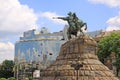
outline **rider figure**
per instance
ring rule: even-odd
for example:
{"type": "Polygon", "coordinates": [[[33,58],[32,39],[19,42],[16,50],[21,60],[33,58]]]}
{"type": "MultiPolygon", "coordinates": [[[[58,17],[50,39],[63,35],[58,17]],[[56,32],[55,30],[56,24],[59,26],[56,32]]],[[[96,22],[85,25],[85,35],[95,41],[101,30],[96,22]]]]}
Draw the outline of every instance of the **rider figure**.
{"type": "Polygon", "coordinates": [[[69,12],[67,17],[57,17],[57,19],[61,19],[68,22],[69,25],[74,31],[76,27],[74,26],[76,26],[74,21],[74,17],[72,13],[70,12],[69,12]]]}
{"type": "Polygon", "coordinates": [[[72,13],[70,11],[68,14],[68,18],[67,16],[69,22],[69,26],[73,28],[74,30],[76,27],[74,20],[74,17],[72,13]]]}
{"type": "Polygon", "coordinates": [[[78,18],[74,12],[73,14],[73,16],[74,20],[73,18],[75,25],[76,29],[80,27],[78,26],[82,26],[80,25],[83,24],[83,21],[78,18]]]}
{"type": "Polygon", "coordinates": [[[85,23],[77,17],[75,13],[73,13],[69,12],[67,17],[58,17],[53,19],[61,19],[68,22],[69,26],[67,33],[68,35],[69,40],[71,38],[71,34],[75,35],[76,37],[77,35],[78,30],[79,31],[83,33],[84,34],[81,28],[84,26],[86,27],[85,30],[87,29],[87,24],[85,23]]]}

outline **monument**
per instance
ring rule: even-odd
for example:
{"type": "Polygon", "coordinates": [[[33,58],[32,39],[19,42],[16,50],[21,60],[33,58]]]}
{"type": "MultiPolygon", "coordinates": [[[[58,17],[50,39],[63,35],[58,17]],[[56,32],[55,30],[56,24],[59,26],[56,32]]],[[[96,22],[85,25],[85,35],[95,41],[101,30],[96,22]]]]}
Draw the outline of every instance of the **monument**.
{"type": "Polygon", "coordinates": [[[110,71],[107,67],[100,62],[98,58],[96,52],[97,54],[97,44],[95,40],[91,37],[86,35],[84,33],[80,35],[72,39],[71,39],[62,45],[61,48],[59,55],[54,63],[52,64],[47,68],[41,72],[41,76],[42,80],[119,80],[119,79],[115,77],[115,75],[111,72],[110,71]]]}
{"type": "Polygon", "coordinates": [[[87,28],[87,24],[82,21],[83,20],[78,19],[78,18],[75,13],[73,13],[69,12],[67,17],[62,17],[52,18],[55,19],[61,19],[68,22],[69,26],[67,33],[68,37],[68,39],[71,39],[71,35],[75,35],[77,38],[77,32],[79,31],[83,34],[84,34],[82,28],[83,27],[85,26],[85,31],[87,28]]]}

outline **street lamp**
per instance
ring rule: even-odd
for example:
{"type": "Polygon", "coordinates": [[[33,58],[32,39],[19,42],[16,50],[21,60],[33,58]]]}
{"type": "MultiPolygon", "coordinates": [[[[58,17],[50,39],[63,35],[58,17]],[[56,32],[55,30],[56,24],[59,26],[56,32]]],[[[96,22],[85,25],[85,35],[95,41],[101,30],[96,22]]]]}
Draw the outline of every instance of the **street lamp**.
{"type": "Polygon", "coordinates": [[[73,67],[76,71],[77,73],[76,80],[78,80],[78,72],[81,67],[83,67],[83,63],[79,64],[81,63],[78,62],[80,58],[79,56],[76,61],[75,59],[76,63],[72,64],[71,63],[71,67],[73,67]]]}
{"type": "Polygon", "coordinates": [[[78,80],[78,72],[81,67],[83,67],[83,64],[75,63],[77,64],[72,64],[71,67],[72,67],[76,70],[77,74],[76,80],[78,80]]]}

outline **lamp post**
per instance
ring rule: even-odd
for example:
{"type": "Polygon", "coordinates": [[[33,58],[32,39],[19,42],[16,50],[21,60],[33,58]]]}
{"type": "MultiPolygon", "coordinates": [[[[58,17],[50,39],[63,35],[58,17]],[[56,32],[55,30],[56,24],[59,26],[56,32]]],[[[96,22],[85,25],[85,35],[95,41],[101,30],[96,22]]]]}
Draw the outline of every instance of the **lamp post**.
{"type": "Polygon", "coordinates": [[[79,64],[81,63],[78,62],[80,58],[79,56],[76,61],[75,59],[76,63],[75,64],[71,64],[71,68],[72,66],[76,71],[77,73],[76,80],[78,80],[78,72],[81,67],[83,67],[83,63],[79,64]]]}
{"type": "Polygon", "coordinates": [[[83,64],[75,63],[77,64],[72,64],[71,67],[74,67],[75,71],[76,69],[77,75],[76,80],[78,80],[78,72],[81,67],[83,67],[83,64]]]}

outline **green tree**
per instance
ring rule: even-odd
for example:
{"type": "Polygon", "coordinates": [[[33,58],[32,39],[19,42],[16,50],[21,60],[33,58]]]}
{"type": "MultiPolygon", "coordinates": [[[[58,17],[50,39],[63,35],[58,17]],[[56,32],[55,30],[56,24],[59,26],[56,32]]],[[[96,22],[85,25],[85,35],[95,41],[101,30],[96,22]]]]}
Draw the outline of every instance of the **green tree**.
{"type": "Polygon", "coordinates": [[[16,80],[14,77],[10,77],[9,80],[16,80]]]}
{"type": "Polygon", "coordinates": [[[7,60],[3,61],[3,62],[0,68],[0,75],[1,79],[2,77],[7,78],[15,76],[14,75],[13,69],[14,65],[14,62],[11,60],[7,60]]]}
{"type": "Polygon", "coordinates": [[[120,70],[120,34],[111,33],[113,34],[109,35],[111,36],[105,37],[102,39],[100,41],[98,45],[98,53],[97,53],[99,58],[102,63],[106,62],[105,61],[104,62],[105,58],[109,57],[112,53],[115,53],[116,60],[117,61],[112,64],[115,65],[117,69],[116,72],[117,70],[117,77],[120,70]]]}
{"type": "Polygon", "coordinates": [[[113,63],[114,66],[116,66],[116,73],[117,71],[116,75],[120,77],[119,75],[120,67],[120,56],[116,58],[116,62],[113,63]]]}
{"type": "Polygon", "coordinates": [[[0,80],[6,80],[6,78],[0,78],[0,80]]]}

